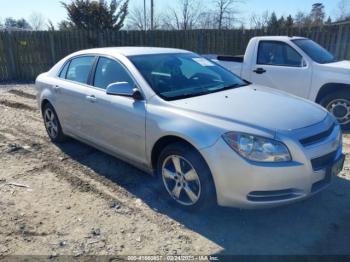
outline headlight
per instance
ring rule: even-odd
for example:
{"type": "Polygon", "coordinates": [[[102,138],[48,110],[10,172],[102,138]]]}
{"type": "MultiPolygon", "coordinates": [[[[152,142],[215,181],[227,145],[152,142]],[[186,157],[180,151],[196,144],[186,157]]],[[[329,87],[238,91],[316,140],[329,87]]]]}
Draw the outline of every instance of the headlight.
{"type": "Polygon", "coordinates": [[[252,135],[243,133],[234,132],[230,132],[223,135],[223,138],[228,145],[239,154],[244,157],[250,160],[260,162],[284,162],[291,161],[292,159],[288,149],[284,144],[280,142],[275,140],[252,135]]]}

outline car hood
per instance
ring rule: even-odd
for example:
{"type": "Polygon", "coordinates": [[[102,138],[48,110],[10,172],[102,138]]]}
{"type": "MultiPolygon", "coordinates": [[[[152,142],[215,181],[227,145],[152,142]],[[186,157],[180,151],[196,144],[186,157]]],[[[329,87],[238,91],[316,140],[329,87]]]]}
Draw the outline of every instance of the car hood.
{"type": "Polygon", "coordinates": [[[292,130],[301,128],[316,124],[325,119],[327,115],[327,111],[312,102],[267,87],[255,85],[250,85],[243,87],[234,89],[210,94],[171,102],[173,106],[186,111],[207,116],[212,117],[211,121],[220,120],[224,120],[246,125],[275,131],[280,130],[292,130]]]}
{"type": "Polygon", "coordinates": [[[321,66],[325,67],[329,70],[338,72],[340,71],[345,73],[349,73],[350,71],[350,61],[346,60],[342,60],[344,61],[333,62],[333,63],[322,64],[321,66]]]}

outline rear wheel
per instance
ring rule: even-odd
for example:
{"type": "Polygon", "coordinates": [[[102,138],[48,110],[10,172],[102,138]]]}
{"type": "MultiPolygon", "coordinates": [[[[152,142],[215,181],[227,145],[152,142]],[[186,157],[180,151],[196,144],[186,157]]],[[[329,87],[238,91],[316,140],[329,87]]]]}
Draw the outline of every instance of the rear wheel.
{"type": "Polygon", "coordinates": [[[326,96],[320,101],[320,104],[333,114],[341,125],[343,130],[350,130],[350,92],[348,91],[338,91],[340,92],[333,93],[326,96]]]}
{"type": "Polygon", "coordinates": [[[66,138],[64,134],[63,133],[58,117],[53,107],[50,103],[46,103],[43,107],[42,114],[43,114],[43,118],[46,130],[52,142],[63,142],[66,138]]]}
{"type": "Polygon", "coordinates": [[[157,170],[158,176],[164,195],[170,200],[172,204],[176,204],[177,206],[187,210],[202,209],[210,206],[215,202],[216,198],[215,189],[211,173],[205,161],[199,153],[193,148],[183,143],[176,143],[168,146],[161,153],[158,161],[157,170]]]}

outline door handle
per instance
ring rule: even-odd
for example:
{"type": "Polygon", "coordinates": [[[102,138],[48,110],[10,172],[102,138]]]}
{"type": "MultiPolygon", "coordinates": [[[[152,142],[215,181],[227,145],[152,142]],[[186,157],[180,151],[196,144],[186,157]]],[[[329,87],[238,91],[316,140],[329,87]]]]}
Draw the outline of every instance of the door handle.
{"type": "Polygon", "coordinates": [[[93,95],[89,95],[91,96],[86,96],[86,99],[92,103],[96,102],[97,100],[97,98],[93,95]]]}
{"type": "Polygon", "coordinates": [[[266,73],[266,70],[263,68],[258,68],[252,72],[255,72],[257,74],[262,74],[266,73]]]}

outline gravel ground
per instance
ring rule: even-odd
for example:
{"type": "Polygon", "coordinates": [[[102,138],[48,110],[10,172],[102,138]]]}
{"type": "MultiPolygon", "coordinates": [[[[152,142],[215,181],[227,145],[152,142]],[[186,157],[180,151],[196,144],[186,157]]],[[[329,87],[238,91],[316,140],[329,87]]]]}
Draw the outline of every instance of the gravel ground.
{"type": "MultiPolygon", "coordinates": [[[[44,255],[50,257],[65,255],[80,256],[84,255],[179,254],[207,255],[212,254],[293,254],[350,254],[350,163],[348,154],[345,170],[336,178],[328,189],[306,201],[279,208],[263,210],[242,210],[216,207],[199,213],[184,212],[173,208],[160,198],[155,179],[127,164],[79,142],[71,140],[62,145],[55,145],[49,142],[36,104],[34,87],[30,85],[1,85],[0,91],[0,256],[11,255],[44,255]]],[[[350,153],[350,135],[344,135],[344,152],[350,153]]]]}

